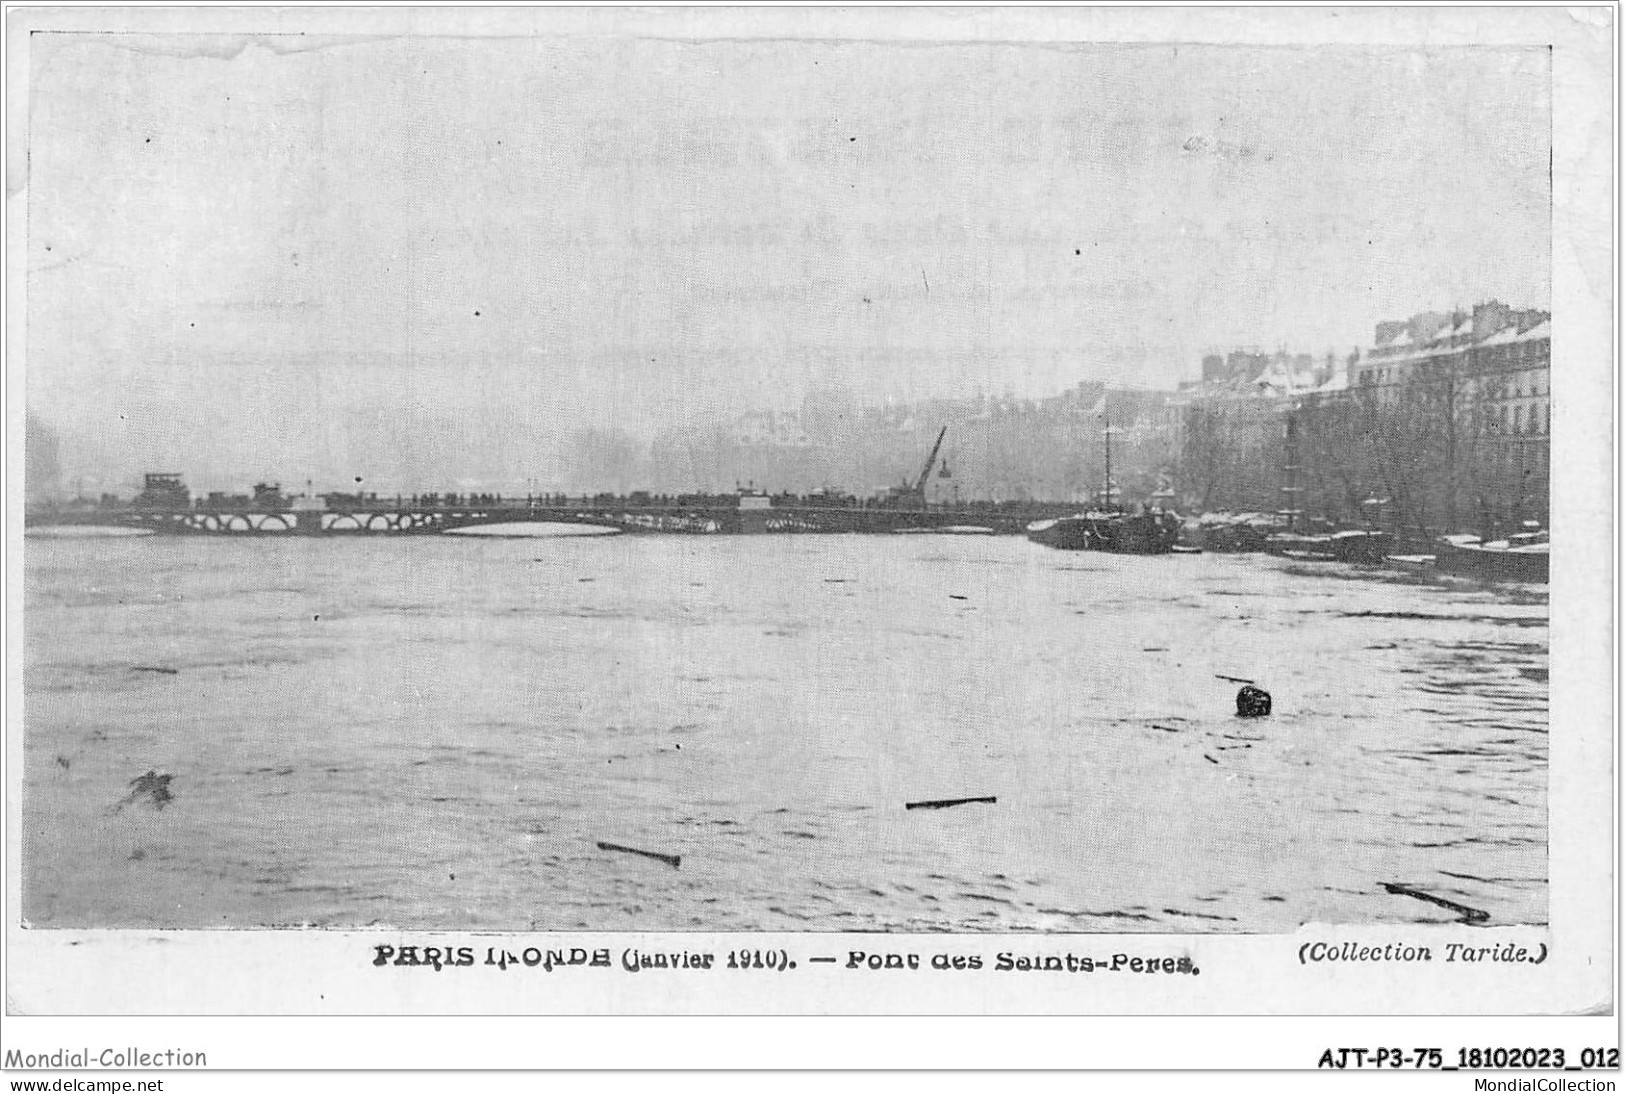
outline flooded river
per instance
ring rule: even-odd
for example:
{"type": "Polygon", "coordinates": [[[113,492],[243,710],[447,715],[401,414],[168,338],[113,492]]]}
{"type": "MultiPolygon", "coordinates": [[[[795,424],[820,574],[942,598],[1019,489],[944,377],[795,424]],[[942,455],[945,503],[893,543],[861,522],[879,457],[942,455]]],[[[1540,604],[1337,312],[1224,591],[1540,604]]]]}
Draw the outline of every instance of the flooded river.
{"type": "Polygon", "coordinates": [[[1449,910],[1384,890],[1403,884],[1487,912],[1493,925],[1547,921],[1547,592],[1246,556],[1129,557],[1058,552],[1011,537],[900,536],[314,539],[29,539],[26,549],[24,918],[38,927],[335,925],[470,929],[1284,931],[1306,922],[1450,921],[1449,910]],[[1216,675],[1254,679],[1274,696],[1270,718],[1235,718],[1235,684],[1216,675]],[[905,802],[976,796],[997,802],[906,811],[905,802]],[[680,857],[680,864],[599,848],[603,842],[680,857]]]}

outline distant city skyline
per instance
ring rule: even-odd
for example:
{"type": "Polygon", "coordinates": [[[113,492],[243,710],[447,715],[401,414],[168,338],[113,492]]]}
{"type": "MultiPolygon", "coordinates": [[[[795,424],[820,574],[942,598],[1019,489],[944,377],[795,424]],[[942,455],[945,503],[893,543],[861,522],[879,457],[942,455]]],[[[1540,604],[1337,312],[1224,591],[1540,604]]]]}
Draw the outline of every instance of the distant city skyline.
{"type": "Polygon", "coordinates": [[[34,45],[30,123],[28,337],[30,407],[63,435],[62,461],[215,471],[307,467],[313,475],[417,479],[430,466],[513,467],[548,457],[571,428],[621,429],[637,437],[754,408],[791,409],[810,391],[843,387],[864,400],[1052,395],[1086,379],[1167,389],[1199,376],[1202,356],[1243,346],[1340,356],[1370,341],[1375,322],[1498,299],[1526,308],[1550,306],[1550,85],[1545,49],[1301,48],[540,38],[241,38],[63,34],[34,45]]]}

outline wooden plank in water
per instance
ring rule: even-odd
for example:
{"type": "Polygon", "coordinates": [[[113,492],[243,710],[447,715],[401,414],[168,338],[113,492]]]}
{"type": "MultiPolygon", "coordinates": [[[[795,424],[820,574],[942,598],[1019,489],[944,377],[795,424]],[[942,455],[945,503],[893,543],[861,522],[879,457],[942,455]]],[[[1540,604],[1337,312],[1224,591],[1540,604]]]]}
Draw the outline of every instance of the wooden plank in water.
{"type": "Polygon", "coordinates": [[[1480,923],[1488,921],[1490,917],[1488,912],[1472,908],[1438,896],[1395,883],[1383,883],[1383,888],[1391,894],[1407,896],[1448,909],[1463,917],[1463,922],[1472,923],[1480,923]]]}
{"type": "Polygon", "coordinates": [[[650,858],[666,863],[675,869],[680,867],[681,856],[673,855],[634,848],[607,842],[600,841],[595,845],[601,850],[632,854],[650,858]]]}
{"type": "Polygon", "coordinates": [[[996,804],[997,800],[996,796],[982,796],[952,799],[931,800],[905,803],[905,810],[922,809],[936,809],[974,803],[996,804]]]}

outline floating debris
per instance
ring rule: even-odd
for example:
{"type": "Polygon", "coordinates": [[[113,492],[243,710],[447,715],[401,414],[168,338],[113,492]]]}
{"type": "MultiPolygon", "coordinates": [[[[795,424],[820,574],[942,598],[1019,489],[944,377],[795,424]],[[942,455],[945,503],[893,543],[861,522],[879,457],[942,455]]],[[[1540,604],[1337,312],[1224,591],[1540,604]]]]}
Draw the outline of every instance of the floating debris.
{"type": "Polygon", "coordinates": [[[115,805],[114,812],[118,812],[125,806],[133,803],[144,797],[149,797],[155,809],[160,810],[174,798],[168,788],[173,776],[169,774],[159,774],[154,770],[151,770],[131,781],[132,791],[127,797],[115,805]]]}
{"type": "Polygon", "coordinates": [[[1204,753],[1203,757],[1211,763],[1218,765],[1219,761],[1212,756],[1208,754],[1204,753]]]}
{"type": "Polygon", "coordinates": [[[949,594],[949,599],[962,600],[960,601],[968,600],[967,596],[955,594],[949,594]]]}
{"type": "Polygon", "coordinates": [[[1175,727],[1166,726],[1153,723],[1150,728],[1172,733],[1176,733],[1180,731],[1175,727]]]}
{"type": "Polygon", "coordinates": [[[1242,678],[1221,674],[1215,674],[1216,678],[1230,682],[1250,685],[1256,683],[1253,679],[1242,678]]]}
{"type": "Polygon", "coordinates": [[[1261,688],[1249,685],[1241,688],[1236,697],[1237,716],[1247,718],[1268,716],[1271,712],[1272,699],[1269,693],[1261,688]]]}
{"type": "Polygon", "coordinates": [[[936,809],[975,803],[996,804],[997,800],[996,796],[980,796],[952,799],[930,800],[905,803],[905,810],[922,809],[936,809]]]}
{"type": "Polygon", "coordinates": [[[1464,923],[1484,923],[1490,919],[1490,913],[1463,905],[1457,902],[1399,884],[1393,883],[1383,883],[1383,889],[1392,894],[1406,896],[1442,907],[1461,916],[1464,923]]]}
{"type": "Polygon", "coordinates": [[[132,671],[172,675],[178,674],[178,669],[170,667],[140,665],[132,666],[132,671]]]}
{"type": "Polygon", "coordinates": [[[679,868],[681,856],[639,849],[607,842],[599,841],[596,845],[600,850],[638,855],[663,862],[674,868],[679,868]]]}

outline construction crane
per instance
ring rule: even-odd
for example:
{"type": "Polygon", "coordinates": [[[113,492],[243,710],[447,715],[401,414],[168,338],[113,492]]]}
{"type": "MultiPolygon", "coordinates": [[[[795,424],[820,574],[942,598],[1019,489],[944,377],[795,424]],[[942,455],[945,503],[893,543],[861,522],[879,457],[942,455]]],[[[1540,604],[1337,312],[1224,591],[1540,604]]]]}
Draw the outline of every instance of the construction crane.
{"type": "Polygon", "coordinates": [[[937,462],[948,427],[944,424],[917,481],[914,486],[914,491],[923,497],[930,476],[937,462]]]}
{"type": "Polygon", "coordinates": [[[893,500],[915,500],[924,505],[926,498],[926,487],[937,462],[948,427],[945,424],[942,428],[918,478],[913,483],[906,481],[901,485],[893,488],[888,492],[893,500]]]}

